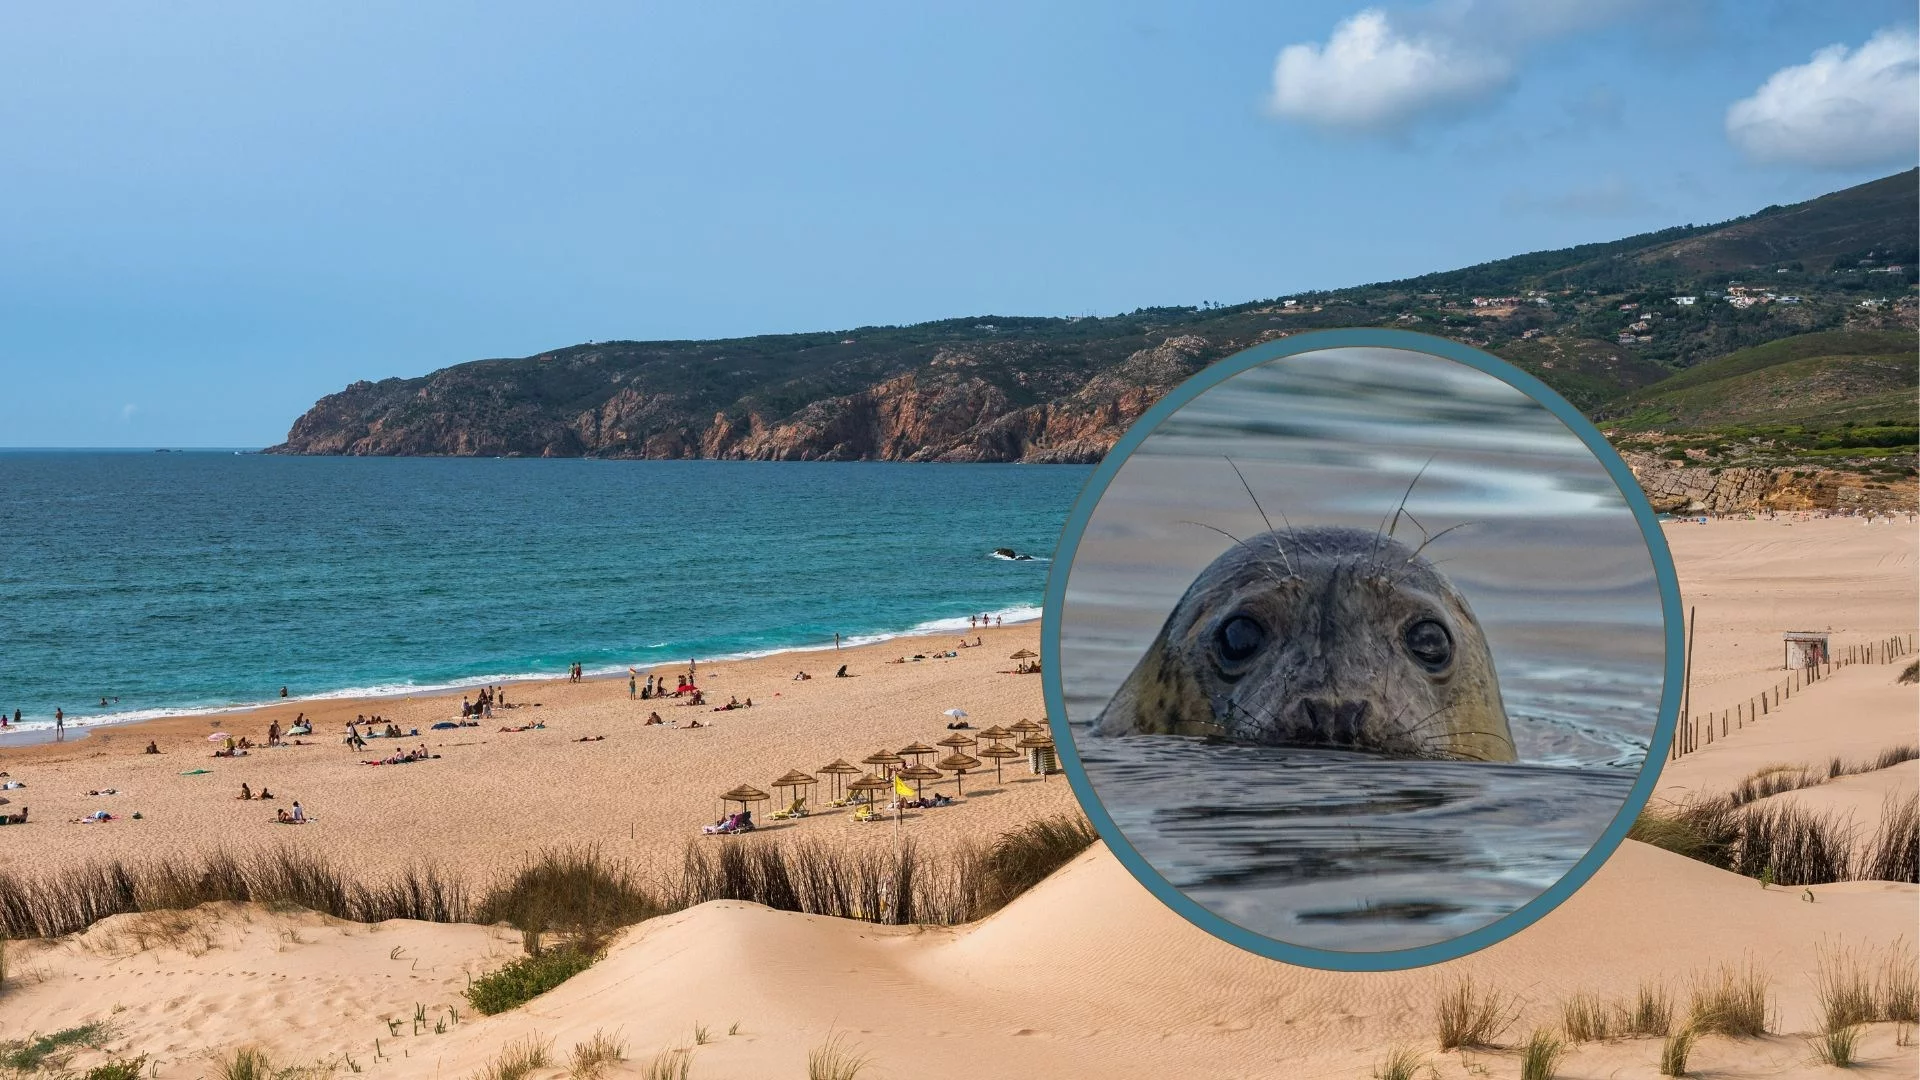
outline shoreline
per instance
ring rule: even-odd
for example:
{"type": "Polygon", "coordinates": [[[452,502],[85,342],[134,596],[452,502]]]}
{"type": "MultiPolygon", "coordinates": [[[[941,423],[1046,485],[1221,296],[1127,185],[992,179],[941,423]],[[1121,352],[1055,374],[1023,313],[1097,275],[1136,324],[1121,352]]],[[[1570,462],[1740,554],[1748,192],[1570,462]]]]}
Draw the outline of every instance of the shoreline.
{"type": "MultiPolygon", "coordinates": [[[[243,725],[263,731],[274,720],[289,728],[296,716],[303,715],[313,724],[314,734],[305,738],[309,745],[337,743],[348,721],[360,716],[398,714],[403,728],[429,713],[436,718],[458,718],[458,704],[484,685],[505,688],[507,706],[482,725],[486,727],[539,720],[524,709],[566,709],[566,703],[534,700],[539,697],[572,696],[567,687],[595,688],[619,683],[626,670],[586,672],[577,684],[563,673],[384,694],[296,697],[246,705],[181,711],[108,723],[78,724],[70,719],[65,740],[54,741],[51,725],[15,728],[0,736],[0,764],[48,758],[73,748],[105,753],[108,746],[129,739],[169,740],[226,727],[239,736],[243,725]]],[[[708,681],[728,676],[722,665],[758,670],[782,658],[838,652],[848,654],[848,662],[871,666],[873,655],[898,644],[907,656],[937,647],[944,653],[963,635],[994,639],[1004,634],[1025,634],[1040,625],[1037,616],[982,629],[922,631],[860,642],[844,641],[838,651],[831,645],[778,650],[728,658],[698,659],[700,688],[715,695],[727,692],[708,681]]],[[[648,674],[676,675],[685,670],[685,661],[667,665],[633,666],[642,683],[648,674]]],[[[635,706],[682,705],[669,697],[631,702],[635,706]]],[[[1036,681],[1036,708],[1044,715],[1044,705],[1038,701],[1036,681]]],[[[991,649],[997,642],[985,639],[984,648],[991,649]]],[[[963,658],[974,650],[958,650],[963,658]]]]}
{"type": "MultiPolygon", "coordinates": [[[[171,720],[240,716],[259,711],[305,705],[319,707],[353,703],[400,702],[458,694],[489,686],[510,687],[569,681],[565,674],[522,672],[416,685],[378,685],[370,687],[347,687],[310,694],[225,705],[164,706],[89,716],[68,716],[66,739],[55,743],[53,721],[26,717],[19,725],[0,730],[0,752],[40,745],[59,745],[85,738],[88,731],[133,729],[141,725],[171,720]]],[[[924,637],[977,632],[977,628],[945,624],[963,622],[966,616],[924,620],[904,630],[847,635],[837,646],[831,642],[752,650],[690,658],[698,664],[730,663],[862,647],[924,637]]],[[[631,668],[646,674],[664,667],[676,671],[685,669],[682,659],[657,663],[632,662],[585,670],[582,679],[589,681],[621,677],[631,668]]],[[[1000,628],[1037,623],[1041,618],[1039,605],[1016,605],[987,612],[1005,619],[1000,628]]]]}

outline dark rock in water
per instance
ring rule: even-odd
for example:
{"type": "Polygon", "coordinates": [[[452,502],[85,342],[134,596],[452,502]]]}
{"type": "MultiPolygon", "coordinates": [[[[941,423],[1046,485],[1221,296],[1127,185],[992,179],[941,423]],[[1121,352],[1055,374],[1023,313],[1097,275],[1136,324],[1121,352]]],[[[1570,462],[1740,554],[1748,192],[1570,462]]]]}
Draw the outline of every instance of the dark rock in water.
{"type": "Polygon", "coordinates": [[[1004,558],[1014,558],[1018,555],[1014,549],[1002,547],[994,549],[992,554],[1004,558]]]}

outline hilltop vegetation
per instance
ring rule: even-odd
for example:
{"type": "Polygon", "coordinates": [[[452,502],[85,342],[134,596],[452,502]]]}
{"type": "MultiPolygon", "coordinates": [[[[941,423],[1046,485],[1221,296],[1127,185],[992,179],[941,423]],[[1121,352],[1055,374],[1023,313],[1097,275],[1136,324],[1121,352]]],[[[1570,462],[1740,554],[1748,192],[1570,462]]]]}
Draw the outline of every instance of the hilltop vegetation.
{"type": "Polygon", "coordinates": [[[1624,239],[1524,255],[1407,280],[1222,306],[1144,308],[1109,317],[1047,318],[980,316],[922,324],[710,341],[594,342],[521,359],[473,361],[416,378],[357,383],[316,403],[273,452],[291,453],[1080,462],[1097,460],[1151,402],[1205,365],[1248,346],[1311,329],[1380,325],[1423,331],[1481,346],[1531,372],[1623,437],[1665,452],[1711,438],[1761,439],[1775,456],[1880,471],[1913,465],[1915,271],[1920,169],[1717,225],[1687,225],[1624,239]]]}

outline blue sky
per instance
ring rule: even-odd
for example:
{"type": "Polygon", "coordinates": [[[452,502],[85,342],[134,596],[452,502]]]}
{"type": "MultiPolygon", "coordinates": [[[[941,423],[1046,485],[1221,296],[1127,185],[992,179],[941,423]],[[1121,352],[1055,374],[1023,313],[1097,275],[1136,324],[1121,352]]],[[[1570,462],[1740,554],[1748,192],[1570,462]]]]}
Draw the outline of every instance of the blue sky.
{"type": "Polygon", "coordinates": [[[1078,314],[1255,297],[1380,280],[1676,224],[1716,220],[1847,186],[1915,164],[1911,2],[1436,0],[1400,7],[1320,2],[1216,3],[1184,16],[1161,4],[607,4],[487,5],[436,3],[9,5],[0,32],[0,446],[258,446],[276,442],[314,398],[350,383],[605,338],[716,337],[986,314],[1078,314]]]}

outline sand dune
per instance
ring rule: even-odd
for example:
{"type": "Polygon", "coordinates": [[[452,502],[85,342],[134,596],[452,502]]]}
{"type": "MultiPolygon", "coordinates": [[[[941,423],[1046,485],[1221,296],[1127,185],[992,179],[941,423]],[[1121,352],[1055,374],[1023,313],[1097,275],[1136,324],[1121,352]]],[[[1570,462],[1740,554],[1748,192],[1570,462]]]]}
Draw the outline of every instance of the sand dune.
{"type": "MultiPolygon", "coordinates": [[[[518,939],[492,929],[395,922],[368,928],[244,909],[204,909],[190,951],[164,946],[127,954],[137,916],[116,918],[73,940],[16,954],[17,965],[39,973],[13,982],[0,1004],[8,1031],[48,1030],[108,1013],[129,1047],[161,1056],[160,1080],[205,1074],[207,1050],[256,1040],[284,1063],[351,1059],[369,1074],[450,1078],[475,1073],[507,1043],[537,1033],[563,1051],[601,1029],[618,1033],[637,1062],[674,1047],[690,1048],[695,1078],[804,1077],[806,1051],[841,1030],[873,1056],[876,1076],[1363,1077],[1386,1045],[1431,1043],[1434,988],[1466,972],[1518,995],[1524,1006],[1514,1032],[1558,1022],[1560,1001],[1578,991],[1627,996],[1648,975],[1666,978],[1684,1003],[1688,976],[1723,961],[1751,960],[1772,974],[1780,1030],[1805,1031],[1816,1024],[1812,977],[1821,944],[1884,945],[1913,930],[1914,887],[1860,884],[1773,891],[1658,850],[1629,843],[1586,889],[1527,933],[1444,968],[1380,974],[1335,974],[1288,967],[1225,946],[1171,915],[1098,847],[999,914],[975,926],[947,929],[876,927],[719,901],[630,929],[600,964],[522,1009],[484,1020],[471,1015],[457,995],[467,972],[502,963],[518,939]],[[443,1034],[430,1027],[452,1005],[464,1017],[443,1034]],[[414,1003],[425,1006],[431,1025],[413,1033],[414,1003]],[[712,1043],[694,1046],[695,1026],[706,1027],[712,1043]]],[[[1808,1069],[1805,1042],[1785,1036],[1761,1040],[1706,1039],[1695,1057],[1704,1066],[1739,1064],[1733,1075],[1797,1076],[1808,1069]]],[[[1582,1046],[1560,1075],[1653,1076],[1657,1039],[1582,1046]]],[[[1867,1040],[1868,1075],[1911,1075],[1916,1059],[1883,1024],[1867,1040]]],[[[1441,1055],[1444,1075],[1517,1075],[1511,1053],[1441,1055]]]]}

